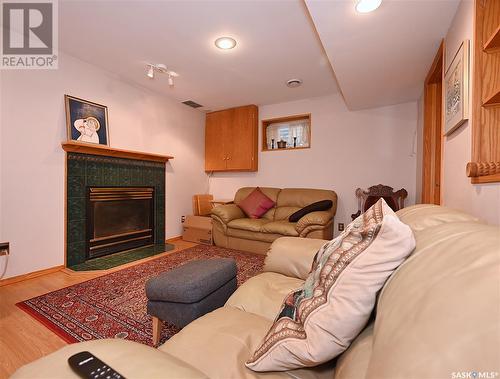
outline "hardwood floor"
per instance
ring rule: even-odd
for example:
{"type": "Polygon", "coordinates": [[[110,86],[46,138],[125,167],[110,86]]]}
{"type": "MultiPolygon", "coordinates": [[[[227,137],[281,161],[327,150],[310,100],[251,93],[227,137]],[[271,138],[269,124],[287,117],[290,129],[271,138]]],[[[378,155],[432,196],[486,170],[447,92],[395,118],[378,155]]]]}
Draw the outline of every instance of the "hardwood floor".
{"type": "Polygon", "coordinates": [[[16,303],[42,294],[56,290],[94,278],[128,267],[167,255],[196,245],[197,244],[178,240],[172,243],[175,245],[175,249],[171,251],[124,265],[108,270],[88,272],[74,272],[66,269],[34,278],[0,287],[0,378],[8,378],[17,368],[52,352],[67,344],[63,340],[30,316],[15,306],[16,303]]]}

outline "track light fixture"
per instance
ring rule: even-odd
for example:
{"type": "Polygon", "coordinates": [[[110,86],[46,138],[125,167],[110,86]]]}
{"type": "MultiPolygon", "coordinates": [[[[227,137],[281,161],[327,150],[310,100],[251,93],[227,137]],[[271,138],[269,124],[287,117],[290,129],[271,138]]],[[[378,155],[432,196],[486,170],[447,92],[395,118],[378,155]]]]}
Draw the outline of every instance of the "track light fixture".
{"type": "Polygon", "coordinates": [[[154,73],[156,72],[162,74],[167,74],[168,76],[168,83],[170,87],[174,86],[174,82],[173,78],[180,76],[175,72],[167,69],[166,65],[160,63],[158,64],[147,64],[147,76],[152,79],[154,78],[154,73]]]}
{"type": "Polygon", "coordinates": [[[150,66],[149,67],[149,68],[147,72],[147,76],[152,79],[154,78],[154,69],[152,65],[150,66]]]}

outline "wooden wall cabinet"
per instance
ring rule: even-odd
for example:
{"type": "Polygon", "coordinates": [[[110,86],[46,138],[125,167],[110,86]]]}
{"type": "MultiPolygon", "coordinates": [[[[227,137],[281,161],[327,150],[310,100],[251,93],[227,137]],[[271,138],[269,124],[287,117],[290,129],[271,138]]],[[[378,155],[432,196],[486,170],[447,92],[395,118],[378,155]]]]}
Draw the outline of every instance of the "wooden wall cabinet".
{"type": "Polygon", "coordinates": [[[258,167],[258,107],[255,105],[249,105],[240,107],[208,113],[206,116],[205,139],[205,171],[209,172],[216,171],[257,171],[258,167]]]}

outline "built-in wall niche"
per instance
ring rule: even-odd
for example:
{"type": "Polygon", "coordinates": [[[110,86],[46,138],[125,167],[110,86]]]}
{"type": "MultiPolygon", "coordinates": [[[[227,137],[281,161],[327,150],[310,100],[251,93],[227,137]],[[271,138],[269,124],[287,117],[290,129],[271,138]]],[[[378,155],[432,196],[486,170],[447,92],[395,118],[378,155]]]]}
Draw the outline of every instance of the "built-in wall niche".
{"type": "Polygon", "coordinates": [[[263,138],[262,143],[262,151],[280,151],[311,148],[311,114],[302,114],[263,120],[262,123],[262,134],[263,138]]]}

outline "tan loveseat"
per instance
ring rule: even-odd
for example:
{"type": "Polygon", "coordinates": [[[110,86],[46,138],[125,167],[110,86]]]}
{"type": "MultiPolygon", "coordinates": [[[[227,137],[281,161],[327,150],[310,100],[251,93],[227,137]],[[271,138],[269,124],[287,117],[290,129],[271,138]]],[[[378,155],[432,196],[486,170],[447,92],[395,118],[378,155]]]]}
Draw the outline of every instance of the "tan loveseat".
{"type": "Polygon", "coordinates": [[[283,189],[260,187],[263,193],[275,202],[276,206],[269,210],[259,219],[249,219],[237,205],[253,191],[256,187],[245,187],[239,189],[235,195],[233,204],[219,205],[212,210],[214,243],[218,246],[240,250],[261,253],[266,253],[271,243],[278,238],[285,236],[324,239],[333,239],[333,223],[337,205],[337,194],[332,190],[287,188],[283,189]],[[331,200],[334,204],[329,210],[312,212],[304,216],[297,222],[289,222],[288,219],[291,214],[308,205],[321,200],[331,200]]]}
{"type": "Polygon", "coordinates": [[[500,228],[478,222],[473,216],[436,206],[423,205],[406,208],[398,212],[401,220],[413,229],[417,244],[413,253],[390,277],[379,295],[375,318],[338,359],[315,368],[260,374],[247,369],[244,364],[270,327],[286,294],[301,285],[309,270],[314,255],[324,240],[283,237],[274,242],[267,257],[264,272],[250,279],[239,288],[223,307],[194,321],[157,349],[131,342],[116,340],[99,340],[70,345],[44,358],[21,368],[14,374],[14,378],[77,378],[65,362],[69,356],[83,350],[91,351],[128,378],[201,378],[224,379],[236,378],[341,379],[411,379],[498,378],[500,370],[500,315],[499,311],[500,265],[500,228]]]}

